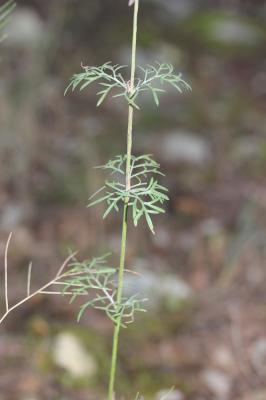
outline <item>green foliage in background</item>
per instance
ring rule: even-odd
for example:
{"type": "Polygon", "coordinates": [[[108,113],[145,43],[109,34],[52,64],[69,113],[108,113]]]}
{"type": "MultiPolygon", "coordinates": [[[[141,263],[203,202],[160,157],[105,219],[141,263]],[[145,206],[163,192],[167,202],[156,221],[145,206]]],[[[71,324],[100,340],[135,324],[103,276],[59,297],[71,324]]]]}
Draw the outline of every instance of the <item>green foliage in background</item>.
{"type": "Polygon", "coordinates": [[[12,0],[10,0],[1,6],[0,7],[0,41],[2,41],[5,37],[3,30],[5,27],[8,21],[10,15],[16,5],[14,1],[12,0]]]}

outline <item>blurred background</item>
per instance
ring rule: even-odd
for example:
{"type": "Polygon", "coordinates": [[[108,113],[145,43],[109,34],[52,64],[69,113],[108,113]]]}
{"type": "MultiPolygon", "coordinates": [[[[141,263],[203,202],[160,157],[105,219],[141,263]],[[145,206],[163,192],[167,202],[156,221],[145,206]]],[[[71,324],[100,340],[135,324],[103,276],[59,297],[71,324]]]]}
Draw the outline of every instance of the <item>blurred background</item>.
{"type": "MultiPolygon", "coordinates": [[[[266,400],[266,295],[265,291],[266,219],[265,207],[266,201],[265,171],[266,165],[266,2],[259,0],[142,0],[139,31],[138,64],[170,61],[193,87],[193,92],[178,97],[173,91],[163,95],[159,112],[150,96],[144,97],[141,111],[135,114],[134,154],[152,153],[166,174],[162,181],[170,190],[170,200],[166,214],[155,219],[156,236],[151,235],[144,224],[137,230],[130,226],[127,260],[127,266],[142,272],[140,277],[129,276],[127,284],[149,297],[148,314],[138,316],[137,322],[122,332],[118,377],[119,391],[132,400],[138,391],[151,400],[158,400],[164,392],[174,387],[169,400],[266,400]]],[[[0,242],[2,283],[4,248],[9,232],[13,232],[9,255],[10,301],[14,302],[25,295],[26,275],[29,262],[33,261],[33,283],[37,287],[54,275],[70,249],[78,249],[81,257],[90,257],[111,249],[115,263],[119,253],[121,216],[115,213],[102,223],[101,206],[87,210],[88,196],[101,186],[105,175],[92,167],[105,163],[110,158],[125,151],[127,110],[122,100],[109,98],[101,108],[95,108],[96,89],[64,95],[69,78],[80,69],[81,60],[85,65],[99,65],[109,60],[123,64],[129,64],[132,11],[125,0],[45,0],[19,0],[7,28],[8,38],[1,44],[0,57],[0,161],[0,242]]],[[[0,400],[64,400],[103,399],[107,382],[112,333],[112,326],[101,313],[90,311],[76,324],[77,304],[68,305],[67,299],[39,296],[16,311],[1,325],[0,348],[0,400]]],[[[0,309],[4,312],[4,293],[2,289],[0,309]]]]}

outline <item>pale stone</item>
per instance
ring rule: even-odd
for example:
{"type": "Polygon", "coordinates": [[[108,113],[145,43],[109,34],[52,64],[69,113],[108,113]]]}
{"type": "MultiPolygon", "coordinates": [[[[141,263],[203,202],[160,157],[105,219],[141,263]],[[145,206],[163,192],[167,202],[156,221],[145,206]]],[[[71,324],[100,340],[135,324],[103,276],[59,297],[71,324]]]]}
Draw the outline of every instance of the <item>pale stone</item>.
{"type": "Polygon", "coordinates": [[[155,400],[184,400],[185,398],[182,392],[176,389],[172,390],[162,390],[157,393],[155,397],[155,400]]]}
{"type": "Polygon", "coordinates": [[[83,345],[77,337],[71,333],[63,332],[58,335],[55,339],[53,347],[53,358],[56,365],[63,368],[71,375],[75,378],[89,377],[94,375],[96,373],[97,369],[96,361],[94,359],[86,350],[83,345]]]}
{"type": "Polygon", "coordinates": [[[192,297],[193,292],[189,285],[180,278],[172,274],[159,274],[140,267],[140,263],[145,265],[142,259],[137,261],[135,271],[140,273],[137,275],[126,274],[124,285],[124,291],[127,296],[131,296],[138,292],[143,297],[149,300],[145,308],[151,308],[155,307],[162,302],[165,302],[169,304],[174,304],[180,301],[186,300],[192,297]]]}
{"type": "Polygon", "coordinates": [[[266,337],[263,337],[259,339],[252,345],[251,352],[251,360],[254,367],[260,374],[266,374],[266,337]]]}
{"type": "Polygon", "coordinates": [[[231,378],[226,374],[218,370],[210,369],[203,371],[202,378],[204,383],[209,390],[215,395],[217,400],[224,400],[228,399],[231,389],[231,378]]]}
{"type": "Polygon", "coordinates": [[[212,352],[212,359],[215,366],[224,369],[222,370],[230,371],[234,369],[235,365],[235,361],[232,352],[225,346],[221,346],[217,348],[212,352]]]}
{"type": "Polygon", "coordinates": [[[200,166],[208,164],[211,159],[211,150],[208,141],[201,137],[201,136],[191,132],[178,130],[159,135],[148,135],[139,145],[143,151],[154,153],[157,159],[169,164],[175,165],[179,163],[189,164],[195,166],[200,166]]]}
{"type": "Polygon", "coordinates": [[[44,24],[37,13],[30,9],[26,7],[19,7],[13,14],[6,29],[7,36],[6,45],[17,45],[27,47],[31,47],[40,43],[44,39],[45,33],[44,24]]]}
{"type": "Polygon", "coordinates": [[[234,44],[244,44],[251,45],[256,44],[260,37],[258,31],[250,25],[241,21],[235,20],[237,19],[232,20],[228,19],[228,20],[221,18],[221,20],[217,20],[214,26],[213,30],[213,34],[216,40],[227,43],[234,44]]]}

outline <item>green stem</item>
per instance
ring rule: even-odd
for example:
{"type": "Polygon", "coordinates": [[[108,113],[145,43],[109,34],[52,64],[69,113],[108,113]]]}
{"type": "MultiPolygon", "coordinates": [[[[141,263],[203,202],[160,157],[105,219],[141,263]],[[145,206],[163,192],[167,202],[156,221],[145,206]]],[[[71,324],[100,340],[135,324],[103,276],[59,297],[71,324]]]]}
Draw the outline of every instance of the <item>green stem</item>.
{"type": "MultiPolygon", "coordinates": [[[[124,204],[122,227],[121,243],[120,258],[118,280],[118,285],[116,301],[117,305],[121,303],[123,291],[123,287],[125,263],[127,237],[128,207],[129,198],[126,198],[124,204]]],[[[113,340],[111,364],[110,371],[108,395],[108,400],[114,400],[114,392],[115,380],[117,365],[117,361],[119,338],[119,334],[120,332],[122,315],[120,315],[114,327],[113,340]]],[[[131,75],[130,82],[130,92],[134,93],[134,86],[136,67],[136,56],[137,36],[138,20],[139,0],[135,0],[134,7],[133,32],[132,39],[131,75]]],[[[127,142],[126,178],[126,188],[129,192],[131,183],[130,175],[132,148],[132,139],[133,125],[134,111],[133,107],[129,104],[128,117],[127,142]]]]}
{"type": "MultiPolygon", "coordinates": [[[[125,263],[126,246],[127,232],[127,218],[128,206],[125,202],[124,206],[123,219],[122,231],[121,246],[120,260],[118,280],[118,285],[117,296],[116,300],[117,304],[121,303],[123,287],[123,279],[125,263]]],[[[108,395],[108,400],[113,400],[114,388],[116,371],[117,361],[118,348],[119,336],[121,324],[121,315],[118,319],[114,328],[113,339],[112,355],[111,364],[108,395]]]]}

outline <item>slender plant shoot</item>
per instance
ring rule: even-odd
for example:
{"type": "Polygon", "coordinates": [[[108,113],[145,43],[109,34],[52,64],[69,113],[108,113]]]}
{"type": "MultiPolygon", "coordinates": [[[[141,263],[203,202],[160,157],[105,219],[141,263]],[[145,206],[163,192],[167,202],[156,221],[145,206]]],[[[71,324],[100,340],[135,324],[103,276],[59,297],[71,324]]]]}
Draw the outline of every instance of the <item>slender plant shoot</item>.
{"type": "MultiPolygon", "coordinates": [[[[110,94],[114,98],[122,98],[128,106],[128,119],[126,153],[115,157],[99,168],[101,168],[109,173],[109,177],[98,191],[90,197],[89,208],[103,202],[106,207],[103,215],[104,219],[112,212],[122,210],[122,226],[120,256],[117,278],[113,280],[112,272],[106,276],[103,282],[107,292],[102,291],[96,298],[83,305],[79,314],[79,318],[89,305],[104,310],[112,321],[114,325],[112,350],[108,394],[108,400],[115,400],[115,380],[117,365],[118,350],[120,329],[128,322],[133,321],[135,311],[143,310],[142,301],[135,296],[127,300],[123,295],[123,287],[125,268],[127,233],[129,218],[131,218],[136,227],[141,219],[145,220],[149,229],[154,234],[153,216],[164,212],[163,205],[168,200],[167,189],[159,183],[158,179],[162,174],[159,169],[160,165],[149,155],[136,156],[132,154],[133,118],[135,110],[140,110],[139,97],[146,93],[150,93],[156,105],[159,106],[160,95],[166,91],[165,87],[169,85],[180,93],[184,90],[190,90],[189,84],[182,78],[181,74],[175,74],[173,66],[167,63],[142,66],[137,67],[136,61],[137,47],[138,17],[140,0],[129,0],[128,5],[134,7],[130,80],[125,75],[126,66],[114,64],[107,62],[100,66],[82,66],[82,71],[72,76],[66,91],[79,89],[80,92],[88,88],[92,83],[99,86],[97,106],[101,105],[110,94]]],[[[84,287],[84,282],[76,281],[80,288],[84,287]]],[[[75,268],[81,268],[81,264],[77,264],[75,268]]],[[[79,294],[75,291],[74,298],[79,294]]],[[[90,284],[94,284],[90,279],[90,284]]],[[[140,398],[138,394],[136,399],[140,398]]]]}
{"type": "MultiPolygon", "coordinates": [[[[109,254],[83,261],[76,260],[76,254],[71,254],[59,268],[55,276],[39,289],[32,289],[32,263],[28,268],[27,281],[25,287],[25,297],[14,304],[10,304],[8,289],[8,251],[11,239],[11,233],[7,241],[4,254],[4,278],[5,310],[0,319],[0,325],[11,312],[38,294],[62,294],[69,297],[72,303],[78,296],[84,299],[80,307],[77,318],[78,322],[89,307],[103,311],[113,324],[112,350],[109,375],[108,400],[115,400],[115,383],[119,345],[120,330],[134,321],[135,311],[145,311],[144,306],[146,299],[142,299],[136,294],[128,298],[123,292],[124,274],[133,272],[125,268],[128,224],[130,219],[136,227],[140,220],[144,220],[149,230],[155,233],[153,216],[164,213],[164,204],[168,201],[167,189],[161,185],[160,180],[164,176],[160,170],[160,166],[149,154],[137,155],[132,154],[134,113],[140,110],[139,100],[142,95],[147,94],[151,95],[156,105],[159,106],[161,96],[166,90],[167,85],[181,93],[185,90],[190,90],[189,84],[182,78],[181,74],[175,74],[173,65],[165,63],[143,66],[137,66],[136,61],[139,5],[141,0],[129,0],[128,5],[133,7],[133,20],[132,47],[130,69],[130,78],[125,75],[126,67],[107,62],[100,66],[82,66],[81,72],[73,75],[65,92],[88,89],[91,84],[97,84],[99,88],[97,106],[101,105],[109,95],[124,100],[128,110],[126,144],[125,154],[118,155],[99,167],[109,174],[101,188],[90,197],[88,207],[94,206],[100,203],[104,203],[105,207],[103,218],[107,217],[113,211],[117,212],[122,211],[120,256],[118,267],[110,265],[108,261],[109,254]]],[[[4,24],[15,4],[10,0],[4,5],[0,7],[0,31],[4,24]]],[[[142,400],[138,393],[134,400],[142,400]]]]}

